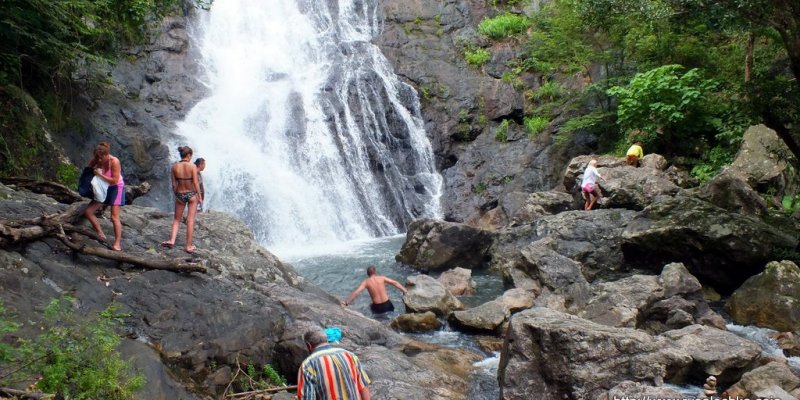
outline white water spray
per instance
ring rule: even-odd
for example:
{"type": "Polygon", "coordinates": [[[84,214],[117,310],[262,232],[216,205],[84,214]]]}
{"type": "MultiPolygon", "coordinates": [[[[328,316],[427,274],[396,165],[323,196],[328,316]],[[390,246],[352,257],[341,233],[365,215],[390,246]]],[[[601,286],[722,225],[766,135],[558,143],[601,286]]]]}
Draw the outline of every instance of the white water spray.
{"type": "Polygon", "coordinates": [[[420,116],[418,100],[411,87],[399,81],[378,48],[369,42],[380,28],[375,2],[356,0],[320,0],[215,0],[210,11],[203,15],[196,30],[210,96],[195,106],[176,130],[194,150],[196,156],[208,160],[204,178],[208,194],[206,207],[233,213],[248,223],[259,240],[281,256],[304,247],[399,234],[413,218],[440,215],[441,176],[435,171],[431,146],[426,136],[420,116]]]}

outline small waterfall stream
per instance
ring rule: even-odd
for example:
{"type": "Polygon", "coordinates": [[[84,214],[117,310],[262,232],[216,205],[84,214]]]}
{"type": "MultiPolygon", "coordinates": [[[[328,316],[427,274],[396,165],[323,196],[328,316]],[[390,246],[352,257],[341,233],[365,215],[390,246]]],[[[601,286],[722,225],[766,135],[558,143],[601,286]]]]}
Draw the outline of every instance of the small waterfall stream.
{"type": "Polygon", "coordinates": [[[280,256],[296,254],[312,246],[393,235],[404,232],[409,222],[421,216],[440,216],[441,176],[435,171],[432,151],[420,115],[418,98],[412,87],[399,81],[378,48],[369,41],[381,28],[375,2],[356,0],[276,0],[215,0],[210,11],[204,13],[193,33],[202,54],[203,80],[211,95],[195,106],[176,131],[195,152],[195,157],[205,157],[208,166],[203,175],[208,192],[207,207],[236,214],[253,229],[258,240],[280,256]]]}

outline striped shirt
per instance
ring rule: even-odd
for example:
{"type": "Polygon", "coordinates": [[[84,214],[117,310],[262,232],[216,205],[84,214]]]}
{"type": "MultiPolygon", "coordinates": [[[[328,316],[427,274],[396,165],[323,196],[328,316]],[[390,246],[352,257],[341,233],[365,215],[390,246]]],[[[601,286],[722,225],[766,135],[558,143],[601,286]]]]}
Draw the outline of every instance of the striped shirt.
{"type": "Polygon", "coordinates": [[[302,400],[361,400],[360,391],[371,383],[368,375],[364,372],[356,355],[344,349],[333,347],[329,344],[324,344],[317,347],[311,355],[302,362],[298,374],[298,384],[297,399],[302,400]]]}

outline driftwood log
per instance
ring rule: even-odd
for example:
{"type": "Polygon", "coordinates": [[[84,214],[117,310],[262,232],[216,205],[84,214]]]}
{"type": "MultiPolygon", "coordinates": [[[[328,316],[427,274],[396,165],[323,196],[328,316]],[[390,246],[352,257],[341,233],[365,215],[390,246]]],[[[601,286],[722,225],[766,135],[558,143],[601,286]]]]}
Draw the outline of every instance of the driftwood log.
{"type": "Polygon", "coordinates": [[[56,395],[37,392],[28,392],[20,390],[10,388],[0,387],[0,395],[5,396],[10,396],[17,399],[26,400],[37,400],[54,399],[56,395]]]}
{"type": "Polygon", "coordinates": [[[147,269],[155,269],[185,272],[207,272],[206,268],[190,258],[163,258],[112,250],[106,247],[92,246],[80,241],[77,234],[107,245],[106,240],[97,235],[93,230],[74,225],[74,221],[81,216],[89,201],[83,200],[72,204],[62,212],[29,219],[10,219],[0,220],[0,247],[8,248],[25,243],[50,237],[59,239],[62,243],[72,250],[82,254],[95,256],[124,263],[132,264],[147,269]]]}
{"type": "MultiPolygon", "coordinates": [[[[87,200],[75,191],[64,185],[55,182],[38,180],[28,178],[14,177],[0,177],[0,182],[7,185],[12,185],[16,188],[26,190],[34,193],[46,195],[63,204],[70,204],[82,201],[87,200]]],[[[151,190],[151,185],[147,182],[143,182],[139,185],[125,185],[126,204],[129,205],[137,198],[146,194],[151,190]]]]}

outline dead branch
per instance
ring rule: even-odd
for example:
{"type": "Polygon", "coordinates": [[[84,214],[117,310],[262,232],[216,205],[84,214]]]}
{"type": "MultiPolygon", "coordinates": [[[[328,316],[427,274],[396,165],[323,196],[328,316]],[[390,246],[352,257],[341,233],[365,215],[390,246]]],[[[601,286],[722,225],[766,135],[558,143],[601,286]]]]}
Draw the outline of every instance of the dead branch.
{"type": "Polygon", "coordinates": [[[148,269],[154,269],[181,272],[207,272],[206,268],[190,259],[181,258],[173,259],[168,259],[148,257],[142,257],[121,251],[111,250],[106,248],[94,246],[89,246],[83,243],[77,243],[71,240],[66,234],[62,228],[54,235],[69,248],[82,254],[96,256],[112,260],[135,265],[148,269]]]}
{"type": "Polygon", "coordinates": [[[242,397],[253,396],[261,394],[266,394],[279,392],[284,391],[297,390],[298,386],[294,385],[295,386],[284,386],[246,392],[234,393],[227,395],[227,398],[232,399],[242,397]]]}
{"type": "Polygon", "coordinates": [[[134,186],[132,185],[125,185],[125,195],[126,205],[130,205],[135,199],[144,195],[148,193],[151,189],[151,185],[147,182],[143,182],[139,185],[134,186]]]}
{"type": "Polygon", "coordinates": [[[24,400],[40,400],[51,399],[55,398],[55,394],[49,394],[38,392],[28,392],[20,390],[10,388],[0,387],[0,394],[7,396],[12,396],[19,399],[24,400]]]}
{"type": "Polygon", "coordinates": [[[0,179],[3,184],[16,186],[16,188],[26,190],[34,193],[43,194],[53,198],[61,203],[69,204],[83,200],[84,198],[71,189],[61,184],[49,181],[44,181],[18,177],[4,177],[0,179]]]}

